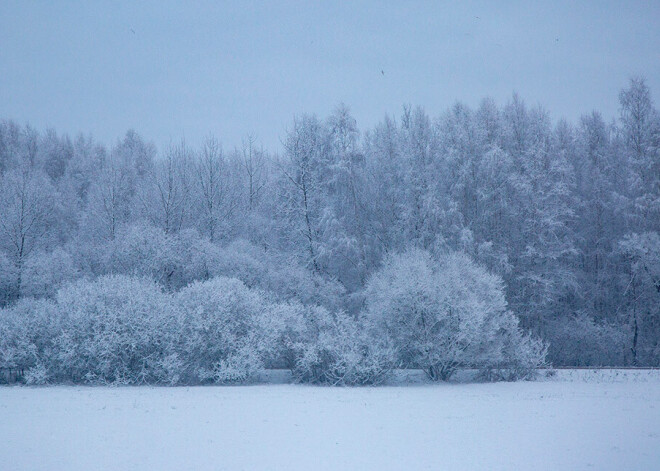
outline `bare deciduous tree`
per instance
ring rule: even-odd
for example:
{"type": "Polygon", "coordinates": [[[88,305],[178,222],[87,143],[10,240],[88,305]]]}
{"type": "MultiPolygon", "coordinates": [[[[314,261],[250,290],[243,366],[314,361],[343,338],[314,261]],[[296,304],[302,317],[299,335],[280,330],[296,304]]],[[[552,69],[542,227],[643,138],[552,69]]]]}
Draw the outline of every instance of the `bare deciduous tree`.
{"type": "Polygon", "coordinates": [[[32,251],[44,243],[48,236],[53,223],[57,195],[48,178],[40,172],[28,167],[7,172],[2,178],[0,184],[0,243],[9,254],[16,268],[16,279],[14,289],[14,298],[20,296],[25,261],[32,251]]]}

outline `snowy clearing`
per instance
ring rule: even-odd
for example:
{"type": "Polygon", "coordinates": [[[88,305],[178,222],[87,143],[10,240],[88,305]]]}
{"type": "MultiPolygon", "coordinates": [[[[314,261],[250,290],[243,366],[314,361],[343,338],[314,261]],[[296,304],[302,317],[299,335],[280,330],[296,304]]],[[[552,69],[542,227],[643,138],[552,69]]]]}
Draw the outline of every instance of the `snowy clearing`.
{"type": "Polygon", "coordinates": [[[536,382],[391,386],[366,388],[335,388],[277,384],[234,387],[45,387],[0,387],[0,469],[7,470],[310,470],[314,469],[413,470],[538,469],[651,470],[660,468],[660,372],[620,371],[611,372],[561,371],[556,376],[536,382]]]}

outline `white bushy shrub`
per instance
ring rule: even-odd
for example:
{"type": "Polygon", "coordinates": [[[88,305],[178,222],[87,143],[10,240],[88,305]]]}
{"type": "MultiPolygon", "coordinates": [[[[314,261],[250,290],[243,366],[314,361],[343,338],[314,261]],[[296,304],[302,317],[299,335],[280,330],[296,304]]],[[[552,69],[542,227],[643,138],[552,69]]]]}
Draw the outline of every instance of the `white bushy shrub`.
{"type": "Polygon", "coordinates": [[[125,384],[168,382],[163,367],[163,360],[171,353],[167,347],[173,342],[167,336],[176,334],[169,298],[153,281],[117,275],[99,277],[96,281],[80,281],[59,291],[56,298],[58,312],[64,317],[65,327],[57,339],[57,356],[62,374],[66,372],[73,382],[125,384]]]}
{"type": "Polygon", "coordinates": [[[26,384],[31,385],[44,385],[48,383],[51,377],[48,367],[43,363],[38,363],[26,371],[24,377],[26,384]]]}
{"type": "Polygon", "coordinates": [[[221,262],[222,256],[222,252],[219,247],[200,235],[195,229],[185,229],[178,233],[175,238],[175,249],[179,255],[182,262],[180,269],[175,274],[172,278],[172,287],[178,290],[195,281],[204,281],[216,276],[216,268],[221,262]]]}
{"type": "Polygon", "coordinates": [[[204,282],[197,282],[176,294],[165,293],[154,281],[120,275],[102,276],[95,281],[80,280],[60,290],[53,301],[25,299],[10,308],[0,309],[0,367],[30,384],[42,384],[46,382],[63,382],[105,384],[193,384],[209,382],[232,383],[248,381],[264,366],[266,358],[275,357],[277,336],[280,331],[275,317],[268,315],[275,305],[261,292],[249,289],[237,279],[217,278],[204,282]]]}
{"type": "Polygon", "coordinates": [[[211,267],[213,276],[220,276],[239,279],[247,286],[251,288],[260,286],[268,275],[268,262],[269,254],[262,249],[244,240],[239,239],[231,242],[229,245],[218,249],[219,251],[215,265],[211,267]]]}
{"type": "Polygon", "coordinates": [[[218,277],[204,282],[195,282],[176,295],[176,302],[183,330],[184,341],[181,353],[185,366],[185,377],[187,381],[198,382],[242,382],[251,379],[258,370],[264,366],[264,358],[272,343],[268,341],[268,334],[264,328],[270,304],[260,292],[251,290],[237,279],[218,277]]]}
{"type": "Polygon", "coordinates": [[[538,368],[546,365],[546,358],[548,350],[548,345],[539,339],[528,333],[523,332],[519,325],[519,319],[509,311],[501,318],[501,325],[497,332],[493,342],[485,350],[490,353],[479,366],[481,370],[481,378],[491,381],[511,381],[532,379],[536,376],[538,368]]]}
{"type": "Polygon", "coordinates": [[[24,375],[28,379],[35,378],[33,382],[44,383],[52,379],[57,380],[56,371],[53,367],[53,360],[57,352],[56,338],[63,329],[63,322],[54,302],[47,300],[36,300],[28,298],[21,300],[13,306],[0,310],[0,367],[19,379],[24,375]]]}
{"type": "Polygon", "coordinates": [[[374,337],[363,321],[354,318],[341,311],[333,313],[322,307],[308,306],[295,303],[280,306],[279,314],[282,319],[279,344],[286,362],[292,372],[294,379],[299,382],[338,385],[361,385],[382,383],[389,375],[394,365],[394,350],[387,343],[374,337]]]}
{"type": "MultiPolygon", "coordinates": [[[[395,345],[404,364],[422,368],[431,380],[447,380],[458,367],[491,368],[495,365],[512,367],[526,362],[535,363],[543,359],[525,358],[525,351],[533,348],[523,348],[526,339],[519,330],[513,315],[508,311],[501,279],[477,265],[466,254],[450,253],[435,259],[422,250],[410,250],[402,254],[393,256],[385,260],[382,268],[371,277],[366,288],[366,315],[383,335],[389,337],[395,345]]],[[[542,350],[533,354],[544,356],[542,350]]]]}

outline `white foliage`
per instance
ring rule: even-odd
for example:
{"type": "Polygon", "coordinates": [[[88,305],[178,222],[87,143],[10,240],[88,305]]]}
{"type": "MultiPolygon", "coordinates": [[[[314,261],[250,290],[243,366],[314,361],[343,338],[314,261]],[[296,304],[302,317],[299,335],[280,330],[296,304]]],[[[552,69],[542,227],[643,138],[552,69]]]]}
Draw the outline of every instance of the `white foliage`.
{"type": "Polygon", "coordinates": [[[183,330],[182,335],[182,356],[186,362],[187,376],[203,382],[208,381],[228,382],[245,381],[251,377],[264,365],[263,352],[269,350],[269,342],[262,326],[269,306],[263,295],[246,287],[240,280],[219,277],[203,282],[195,282],[176,295],[176,302],[183,330]]]}
{"type": "Polygon", "coordinates": [[[423,368],[432,380],[448,379],[458,366],[485,368],[497,364],[519,363],[522,359],[516,342],[521,341],[513,316],[507,309],[501,280],[473,263],[466,255],[458,253],[449,254],[436,261],[425,251],[411,250],[402,254],[388,258],[381,269],[368,282],[366,290],[367,309],[366,316],[373,321],[383,334],[389,336],[398,350],[401,359],[409,365],[423,368]],[[511,344],[505,349],[507,341],[511,344]]]}
{"type": "Polygon", "coordinates": [[[167,333],[171,332],[168,328],[172,321],[168,298],[152,281],[121,276],[105,276],[93,282],[82,281],[62,289],[56,296],[57,308],[64,320],[65,328],[56,340],[57,346],[57,361],[62,372],[67,372],[72,380],[96,383],[139,384],[159,381],[161,377],[162,358],[169,353],[164,347],[168,344],[167,333]]]}
{"type": "Polygon", "coordinates": [[[395,363],[394,350],[386,340],[375,337],[364,320],[357,320],[343,312],[332,313],[323,308],[289,304],[279,314],[283,319],[280,343],[283,347],[283,352],[295,379],[300,382],[339,385],[361,385],[382,383],[389,375],[395,363]]]}

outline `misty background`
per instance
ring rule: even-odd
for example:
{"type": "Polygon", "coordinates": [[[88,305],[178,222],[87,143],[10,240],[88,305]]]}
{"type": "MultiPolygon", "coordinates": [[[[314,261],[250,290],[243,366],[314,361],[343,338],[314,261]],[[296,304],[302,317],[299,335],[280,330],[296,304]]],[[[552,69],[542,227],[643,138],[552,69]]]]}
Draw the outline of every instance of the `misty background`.
{"type": "Polygon", "coordinates": [[[547,105],[553,119],[564,117],[573,120],[593,109],[599,109],[607,122],[618,115],[617,94],[631,76],[644,76],[651,90],[660,90],[660,37],[657,33],[660,16],[659,2],[602,1],[598,2],[506,2],[496,6],[488,2],[366,2],[334,4],[330,2],[142,2],[138,4],[113,2],[34,2],[2,1],[0,9],[0,115],[44,129],[51,126],[67,134],[90,133],[106,145],[112,145],[130,128],[151,139],[161,149],[183,137],[195,147],[211,132],[221,137],[224,148],[240,147],[242,137],[251,132],[270,150],[279,150],[287,125],[295,114],[305,111],[328,115],[339,102],[348,103],[360,127],[373,127],[386,113],[398,115],[403,104],[421,105],[434,114],[459,101],[475,107],[485,95],[503,105],[515,90],[531,104],[547,105]]]}

